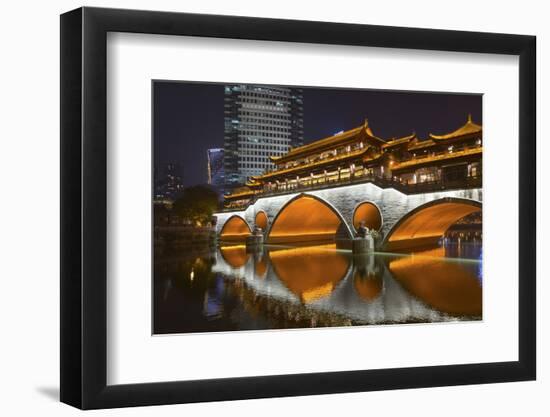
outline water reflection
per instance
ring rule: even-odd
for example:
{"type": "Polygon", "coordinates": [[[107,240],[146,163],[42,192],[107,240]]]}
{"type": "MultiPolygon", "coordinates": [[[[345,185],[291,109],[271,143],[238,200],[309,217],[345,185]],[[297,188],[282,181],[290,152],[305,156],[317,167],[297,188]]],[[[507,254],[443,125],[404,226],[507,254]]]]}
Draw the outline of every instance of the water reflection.
{"type": "Polygon", "coordinates": [[[232,246],[224,246],[220,247],[219,252],[221,256],[231,267],[235,268],[239,268],[245,266],[247,262],[250,255],[246,251],[246,247],[243,245],[236,245],[232,246]]]}
{"type": "Polygon", "coordinates": [[[334,290],[340,281],[344,279],[350,267],[350,259],[342,253],[335,250],[335,245],[320,245],[309,247],[301,247],[268,251],[270,261],[276,276],[285,286],[303,302],[307,304],[330,295],[334,290]]]}
{"type": "Polygon", "coordinates": [[[389,261],[389,270],[393,277],[410,293],[431,307],[441,312],[453,315],[464,315],[477,316],[481,315],[482,301],[482,291],[481,286],[476,277],[475,270],[467,267],[467,262],[445,259],[446,247],[442,247],[417,254],[389,261]]]}
{"type": "Polygon", "coordinates": [[[333,244],[300,247],[266,246],[261,251],[249,252],[244,245],[224,246],[214,251],[181,255],[155,260],[155,274],[154,333],[175,333],[221,331],[245,329],[266,329],[454,321],[459,320],[480,320],[482,315],[481,243],[446,243],[443,247],[407,254],[376,254],[353,256],[350,251],[337,250],[333,244]]]}

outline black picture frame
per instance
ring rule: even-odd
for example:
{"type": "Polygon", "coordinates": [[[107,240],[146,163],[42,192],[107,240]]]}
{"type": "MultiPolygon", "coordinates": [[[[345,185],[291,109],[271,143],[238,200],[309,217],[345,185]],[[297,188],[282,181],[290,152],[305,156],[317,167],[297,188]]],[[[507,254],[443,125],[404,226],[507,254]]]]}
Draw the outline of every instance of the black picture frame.
{"type": "Polygon", "coordinates": [[[61,15],[61,347],[61,402],[86,409],[290,396],[532,380],[536,378],[536,141],[536,38],[532,36],[287,20],[84,7],[61,15]],[[519,314],[519,361],[505,362],[265,376],[107,386],[106,300],[107,296],[106,248],[107,238],[107,172],[106,49],[108,32],[122,32],[345,45],[517,55],[519,59],[519,314]]]}

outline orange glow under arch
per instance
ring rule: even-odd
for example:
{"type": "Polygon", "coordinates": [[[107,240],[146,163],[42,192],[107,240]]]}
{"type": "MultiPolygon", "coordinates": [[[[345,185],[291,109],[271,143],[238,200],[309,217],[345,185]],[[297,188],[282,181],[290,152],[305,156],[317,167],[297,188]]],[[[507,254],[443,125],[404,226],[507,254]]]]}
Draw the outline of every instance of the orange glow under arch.
{"type": "Polygon", "coordinates": [[[354,212],[353,217],[353,225],[356,231],[359,227],[362,220],[369,229],[373,229],[377,231],[381,229],[382,223],[382,218],[380,212],[378,208],[375,204],[368,202],[363,202],[357,206],[354,212]]]}
{"type": "Polygon", "coordinates": [[[321,200],[315,197],[307,195],[300,195],[287,203],[280,211],[273,221],[268,238],[269,243],[303,242],[322,241],[334,241],[339,228],[343,225],[343,221],[340,216],[333,208],[321,200]]]}
{"type": "Polygon", "coordinates": [[[268,219],[266,213],[262,211],[260,211],[256,214],[255,219],[255,225],[259,227],[264,231],[267,229],[268,223],[268,219]]]}
{"type": "Polygon", "coordinates": [[[247,236],[251,234],[250,228],[244,219],[240,217],[235,215],[228,219],[225,223],[221,230],[220,235],[220,239],[223,241],[244,241],[247,236]]]}
{"type": "Polygon", "coordinates": [[[397,223],[387,235],[384,246],[386,250],[399,250],[431,245],[436,244],[438,240],[447,230],[450,226],[460,219],[472,213],[482,211],[481,203],[471,200],[452,198],[439,199],[421,206],[412,211],[397,223]]]}

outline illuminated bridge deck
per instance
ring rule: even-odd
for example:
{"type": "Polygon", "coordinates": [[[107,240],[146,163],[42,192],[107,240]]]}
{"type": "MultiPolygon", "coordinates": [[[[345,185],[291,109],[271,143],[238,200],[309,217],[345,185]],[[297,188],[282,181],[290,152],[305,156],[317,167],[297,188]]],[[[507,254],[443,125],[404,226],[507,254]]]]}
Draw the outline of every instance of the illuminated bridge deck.
{"type": "Polygon", "coordinates": [[[221,242],[243,242],[256,226],[262,229],[265,241],[269,243],[292,243],[317,241],[350,242],[356,235],[357,227],[362,223],[371,230],[378,232],[377,248],[387,250],[403,250],[421,245],[428,246],[438,241],[452,224],[464,217],[482,210],[482,198],[481,179],[476,179],[461,188],[449,189],[440,185],[422,193],[417,186],[415,192],[405,193],[391,186],[384,187],[373,182],[355,183],[309,190],[293,190],[283,194],[262,195],[255,199],[246,207],[239,210],[216,213],[216,231],[221,242]]]}

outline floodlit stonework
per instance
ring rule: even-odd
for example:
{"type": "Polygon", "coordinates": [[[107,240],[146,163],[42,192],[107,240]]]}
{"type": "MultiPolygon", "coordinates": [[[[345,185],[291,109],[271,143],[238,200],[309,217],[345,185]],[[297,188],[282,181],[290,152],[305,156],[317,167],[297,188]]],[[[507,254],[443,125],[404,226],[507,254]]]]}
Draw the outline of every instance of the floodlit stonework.
{"type": "MultiPolygon", "coordinates": [[[[413,210],[426,203],[447,198],[453,198],[469,200],[478,203],[482,203],[482,192],[481,188],[471,189],[446,191],[421,194],[407,195],[391,188],[383,189],[371,183],[368,183],[321,190],[314,190],[304,193],[299,193],[259,198],[256,202],[242,211],[222,212],[215,214],[217,220],[216,229],[219,234],[228,219],[234,216],[238,216],[244,219],[252,230],[254,226],[254,221],[257,213],[263,211],[268,217],[267,235],[269,235],[275,218],[288,202],[300,196],[313,196],[333,208],[342,218],[351,237],[355,233],[352,225],[354,209],[361,203],[366,202],[374,203],[379,209],[382,219],[381,235],[386,236],[395,224],[413,210]]],[[[303,213],[304,216],[313,215],[310,213],[303,213]]]]}

